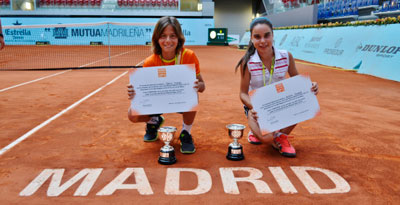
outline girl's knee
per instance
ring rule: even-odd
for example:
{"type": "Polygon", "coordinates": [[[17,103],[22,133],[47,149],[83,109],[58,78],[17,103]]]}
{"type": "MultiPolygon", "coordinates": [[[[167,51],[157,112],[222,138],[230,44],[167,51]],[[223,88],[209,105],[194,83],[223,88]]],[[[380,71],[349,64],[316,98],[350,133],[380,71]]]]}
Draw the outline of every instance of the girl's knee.
{"type": "Polygon", "coordinates": [[[131,122],[135,123],[138,122],[138,117],[137,116],[133,116],[129,114],[128,113],[128,118],[131,122]]]}
{"type": "Polygon", "coordinates": [[[196,115],[197,112],[195,111],[192,111],[188,112],[184,112],[183,115],[184,118],[194,119],[196,115]]]}
{"type": "Polygon", "coordinates": [[[132,115],[131,110],[129,109],[128,113],[127,116],[128,114],[128,119],[132,122],[134,123],[139,122],[139,115],[132,115]]]}

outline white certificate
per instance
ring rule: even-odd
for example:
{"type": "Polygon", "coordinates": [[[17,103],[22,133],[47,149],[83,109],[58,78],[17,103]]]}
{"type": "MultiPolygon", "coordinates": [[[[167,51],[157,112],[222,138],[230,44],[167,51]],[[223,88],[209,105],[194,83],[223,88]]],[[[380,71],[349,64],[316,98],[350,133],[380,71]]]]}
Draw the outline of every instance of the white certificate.
{"type": "Polygon", "coordinates": [[[135,69],[131,71],[129,76],[130,82],[134,87],[135,93],[136,93],[134,98],[131,102],[131,111],[133,115],[144,115],[168,113],[185,112],[197,110],[198,102],[198,94],[194,87],[196,79],[196,74],[194,65],[175,65],[171,66],[147,67],[135,69]]]}
{"type": "Polygon", "coordinates": [[[258,113],[258,122],[262,133],[266,134],[298,123],[313,118],[318,114],[320,110],[317,98],[311,90],[312,84],[308,76],[297,75],[297,76],[292,77],[249,92],[253,108],[258,113]]]}

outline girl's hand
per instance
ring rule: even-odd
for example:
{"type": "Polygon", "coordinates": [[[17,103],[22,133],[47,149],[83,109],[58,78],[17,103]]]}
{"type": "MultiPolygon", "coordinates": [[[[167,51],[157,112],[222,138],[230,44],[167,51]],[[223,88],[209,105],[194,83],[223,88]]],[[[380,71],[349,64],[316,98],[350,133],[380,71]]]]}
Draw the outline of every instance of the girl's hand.
{"type": "Polygon", "coordinates": [[[318,94],[319,90],[318,91],[318,86],[317,82],[312,82],[311,92],[312,91],[316,96],[318,94]]]}
{"type": "Polygon", "coordinates": [[[128,99],[131,100],[133,99],[135,95],[135,91],[133,87],[133,85],[129,84],[127,85],[128,99]]]}
{"type": "Polygon", "coordinates": [[[203,92],[205,88],[204,84],[203,82],[199,82],[199,81],[197,78],[196,81],[194,83],[194,87],[193,87],[196,91],[197,92],[203,92]]]}
{"type": "Polygon", "coordinates": [[[253,119],[257,121],[258,120],[258,116],[256,111],[252,109],[251,111],[250,109],[248,114],[253,118],[253,119]]]}

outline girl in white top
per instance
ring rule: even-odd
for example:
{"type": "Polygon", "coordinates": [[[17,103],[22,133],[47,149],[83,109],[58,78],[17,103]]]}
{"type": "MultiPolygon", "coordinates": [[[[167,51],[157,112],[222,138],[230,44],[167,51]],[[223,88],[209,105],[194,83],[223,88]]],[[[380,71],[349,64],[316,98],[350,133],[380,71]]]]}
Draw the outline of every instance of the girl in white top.
{"type": "MultiPolygon", "coordinates": [[[[298,75],[294,59],[290,52],[276,49],[273,45],[273,27],[270,21],[265,17],[260,17],[253,20],[250,25],[251,38],[248,49],[237,65],[236,70],[240,68],[241,74],[240,97],[245,109],[248,120],[248,124],[251,130],[248,137],[249,142],[253,144],[260,144],[263,142],[269,141],[273,138],[272,146],[278,150],[284,157],[295,157],[296,155],[295,149],[291,145],[287,138],[296,125],[289,126],[278,131],[264,135],[262,135],[259,125],[257,121],[258,117],[257,112],[254,111],[249,96],[249,91],[285,79],[286,72],[290,77],[298,75]]],[[[316,94],[318,93],[318,88],[317,83],[313,82],[311,90],[316,94]]]]}

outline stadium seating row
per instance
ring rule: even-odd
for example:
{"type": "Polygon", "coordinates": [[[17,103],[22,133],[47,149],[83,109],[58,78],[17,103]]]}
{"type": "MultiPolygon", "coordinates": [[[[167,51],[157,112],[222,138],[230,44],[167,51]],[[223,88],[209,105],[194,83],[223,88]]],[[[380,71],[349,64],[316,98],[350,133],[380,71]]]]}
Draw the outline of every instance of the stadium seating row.
{"type": "Polygon", "coordinates": [[[319,4],[318,7],[318,19],[323,19],[332,17],[336,17],[352,15],[358,15],[358,10],[361,8],[373,6],[379,7],[379,0],[333,0],[335,1],[331,1],[324,4],[319,4]]]}
{"type": "Polygon", "coordinates": [[[393,11],[400,10],[400,0],[392,0],[390,1],[385,1],[383,2],[381,8],[380,6],[379,12],[393,11]]]}
{"type": "Polygon", "coordinates": [[[391,0],[383,1],[381,6],[379,4],[379,0],[343,0],[345,1],[337,0],[329,2],[325,4],[318,4],[318,19],[325,19],[333,17],[337,17],[353,15],[358,15],[358,10],[368,8],[377,8],[373,9],[373,13],[378,14],[376,13],[391,11],[400,11],[400,0],[391,0]]]}
{"type": "Polygon", "coordinates": [[[102,3],[103,0],[39,0],[38,3],[38,7],[75,7],[86,6],[99,7],[102,3]]]}
{"type": "Polygon", "coordinates": [[[0,7],[5,6],[9,6],[10,4],[10,0],[0,0],[0,7]]]}
{"type": "MultiPolygon", "coordinates": [[[[179,0],[117,0],[118,7],[121,8],[125,7],[134,8],[152,8],[150,7],[157,8],[172,8],[177,8],[179,4],[179,0]]],[[[87,6],[97,7],[101,5],[103,0],[39,0],[37,4],[38,7],[50,7],[48,8],[57,7],[89,7],[87,6]]],[[[11,0],[0,0],[1,1],[7,1],[9,2],[11,0]]]]}
{"type": "Polygon", "coordinates": [[[179,0],[118,0],[118,6],[121,7],[135,7],[139,8],[148,7],[178,7],[179,3],[179,0]]]}
{"type": "MultiPolygon", "coordinates": [[[[300,7],[301,4],[307,4],[308,2],[308,0],[282,0],[280,1],[284,4],[283,5],[286,9],[291,8],[296,8],[300,7]]],[[[320,2],[320,0],[312,0],[311,3],[312,4],[319,4],[320,2]]]]}

